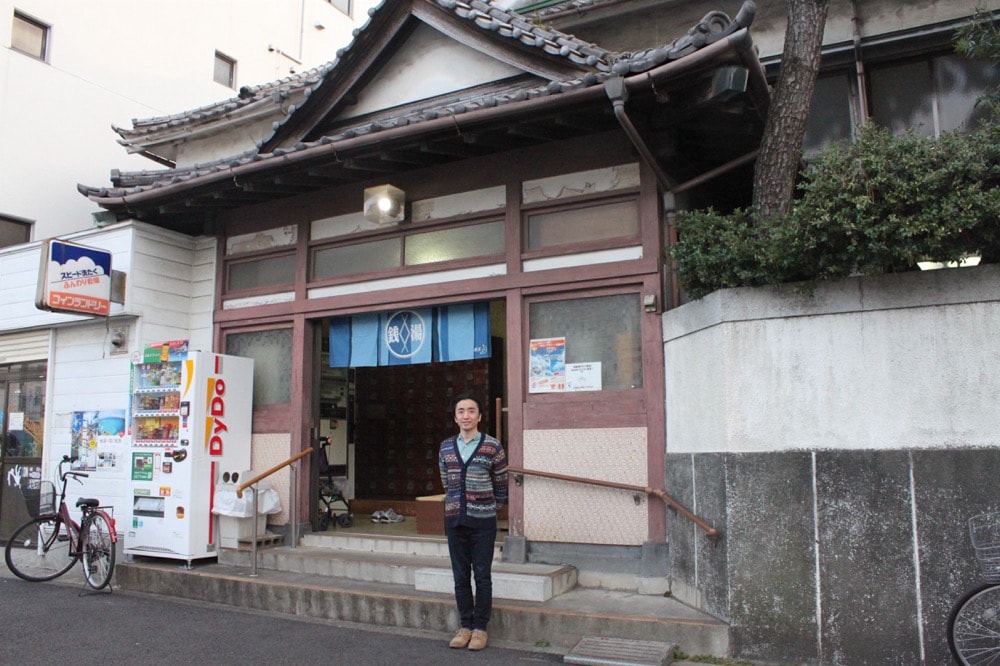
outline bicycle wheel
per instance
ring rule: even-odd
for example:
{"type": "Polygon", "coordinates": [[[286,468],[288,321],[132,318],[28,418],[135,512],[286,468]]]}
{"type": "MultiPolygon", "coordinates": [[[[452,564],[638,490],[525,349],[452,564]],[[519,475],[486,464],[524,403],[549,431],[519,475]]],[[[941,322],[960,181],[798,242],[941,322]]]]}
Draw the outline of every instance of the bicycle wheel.
{"type": "Polygon", "coordinates": [[[107,586],[110,581],[114,570],[116,554],[115,549],[115,544],[112,538],[112,527],[103,513],[93,513],[81,528],[84,534],[82,559],[86,583],[95,590],[100,590],[107,586]]]}
{"type": "Polygon", "coordinates": [[[1000,584],[985,583],[969,589],[954,605],[949,616],[948,625],[948,643],[953,655],[958,662],[963,665],[1000,664],[1000,584]]]}
{"type": "Polygon", "coordinates": [[[55,516],[43,516],[29,521],[16,530],[5,547],[5,561],[10,571],[20,578],[29,581],[36,582],[52,580],[67,572],[75,564],[77,557],[71,552],[73,537],[72,530],[55,516]]]}

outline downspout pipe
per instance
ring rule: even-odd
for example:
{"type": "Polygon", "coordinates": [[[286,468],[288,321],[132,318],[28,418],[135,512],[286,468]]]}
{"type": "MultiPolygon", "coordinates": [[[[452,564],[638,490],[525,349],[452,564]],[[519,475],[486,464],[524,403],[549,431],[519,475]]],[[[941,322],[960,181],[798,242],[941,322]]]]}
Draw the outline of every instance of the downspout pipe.
{"type": "Polygon", "coordinates": [[[654,174],[662,190],[671,191],[679,184],[665,172],[632,122],[625,109],[625,104],[628,98],[628,90],[624,78],[618,74],[607,79],[604,83],[604,89],[613,106],[614,115],[644,162],[654,174]]]}
{"type": "Polygon", "coordinates": [[[860,25],[861,21],[856,0],[851,0],[853,49],[858,90],[859,125],[866,125],[868,118],[867,79],[862,53],[862,38],[860,25]]]}

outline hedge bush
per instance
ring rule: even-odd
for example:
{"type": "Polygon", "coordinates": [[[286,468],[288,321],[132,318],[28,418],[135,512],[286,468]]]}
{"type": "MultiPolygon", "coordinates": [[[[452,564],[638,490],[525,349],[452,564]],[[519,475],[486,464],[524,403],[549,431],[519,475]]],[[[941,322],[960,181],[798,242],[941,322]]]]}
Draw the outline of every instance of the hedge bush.
{"type": "Polygon", "coordinates": [[[914,270],[918,261],[959,261],[971,255],[981,255],[983,263],[1000,260],[1000,122],[990,121],[973,134],[948,133],[936,139],[911,135],[897,136],[872,124],[862,129],[855,143],[831,146],[801,174],[798,196],[790,214],[780,219],[759,220],[745,208],[726,215],[710,210],[682,212],[678,217],[679,243],[672,248],[683,289],[695,299],[721,288],[770,285],[798,281],[808,283],[858,274],[875,274],[914,270]]]}

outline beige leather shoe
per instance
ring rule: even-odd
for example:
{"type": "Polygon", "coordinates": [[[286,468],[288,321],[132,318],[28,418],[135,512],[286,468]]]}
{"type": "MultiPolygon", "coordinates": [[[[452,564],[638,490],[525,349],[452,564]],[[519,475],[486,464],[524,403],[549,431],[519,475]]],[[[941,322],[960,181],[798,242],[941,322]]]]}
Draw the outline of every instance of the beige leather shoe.
{"type": "Polygon", "coordinates": [[[488,636],[486,631],[478,630],[474,630],[471,634],[471,638],[468,644],[468,649],[475,651],[482,650],[487,646],[488,636]]]}
{"type": "Polygon", "coordinates": [[[451,640],[448,647],[455,649],[460,649],[468,647],[473,634],[473,631],[469,629],[461,628],[451,640]]]}

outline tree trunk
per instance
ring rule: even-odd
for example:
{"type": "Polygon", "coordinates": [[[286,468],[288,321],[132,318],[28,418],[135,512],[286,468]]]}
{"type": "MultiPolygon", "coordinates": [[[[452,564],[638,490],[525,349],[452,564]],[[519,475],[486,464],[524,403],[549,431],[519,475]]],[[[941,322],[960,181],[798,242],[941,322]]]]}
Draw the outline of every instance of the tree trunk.
{"type": "Polygon", "coordinates": [[[753,208],[759,219],[786,214],[791,208],[802,149],[805,130],[820,62],[822,42],[829,0],[786,0],[788,16],[783,53],[777,82],[774,89],[755,170],[753,201],[753,208]]]}

